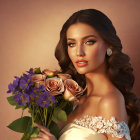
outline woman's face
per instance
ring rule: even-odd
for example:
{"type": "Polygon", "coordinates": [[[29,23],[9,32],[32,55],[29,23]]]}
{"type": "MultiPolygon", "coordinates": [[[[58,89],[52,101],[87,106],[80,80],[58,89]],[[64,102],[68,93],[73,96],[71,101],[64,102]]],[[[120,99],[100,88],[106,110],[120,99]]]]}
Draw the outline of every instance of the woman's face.
{"type": "Polygon", "coordinates": [[[105,56],[108,46],[101,37],[95,29],[91,26],[87,24],[78,22],[80,23],[78,23],[74,24],[69,27],[66,34],[67,36],[67,42],[68,50],[68,54],[74,66],[79,74],[84,74],[94,72],[96,72],[103,68],[103,67],[105,63],[105,56]]]}

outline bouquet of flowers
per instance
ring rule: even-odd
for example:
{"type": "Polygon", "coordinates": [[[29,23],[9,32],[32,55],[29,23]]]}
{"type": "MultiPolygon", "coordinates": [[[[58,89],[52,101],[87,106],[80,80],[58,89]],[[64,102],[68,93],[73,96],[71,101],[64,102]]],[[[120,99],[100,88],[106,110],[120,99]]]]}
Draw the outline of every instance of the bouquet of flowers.
{"type": "Polygon", "coordinates": [[[75,81],[71,79],[71,75],[67,74],[64,74],[59,71],[46,69],[42,71],[38,68],[30,68],[30,70],[25,73],[23,73],[21,77],[19,77],[15,76],[15,80],[13,82],[8,85],[9,91],[8,89],[7,93],[12,93],[12,96],[8,97],[7,99],[10,104],[17,107],[14,108],[17,109],[22,109],[22,113],[21,118],[17,119],[7,126],[14,131],[18,132],[23,133],[21,140],[30,140],[30,138],[39,136],[38,135],[40,130],[39,129],[34,123],[35,122],[46,127],[50,129],[50,132],[56,136],[57,139],[59,136],[59,129],[57,125],[58,120],[59,121],[67,121],[67,115],[72,111],[73,107],[73,102],[70,101],[74,101],[78,102],[78,98],[76,98],[84,92],[84,91],[75,81]],[[23,116],[23,113],[26,108],[30,114],[30,116],[23,116]]]}

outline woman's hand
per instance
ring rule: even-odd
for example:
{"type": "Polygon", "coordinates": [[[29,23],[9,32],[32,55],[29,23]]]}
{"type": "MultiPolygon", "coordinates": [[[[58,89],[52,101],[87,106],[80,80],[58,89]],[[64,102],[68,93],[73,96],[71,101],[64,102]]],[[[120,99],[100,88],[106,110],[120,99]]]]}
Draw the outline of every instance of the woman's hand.
{"type": "Polygon", "coordinates": [[[39,128],[40,129],[40,133],[39,133],[38,137],[34,138],[31,138],[31,140],[57,140],[55,136],[54,135],[50,133],[50,130],[40,125],[35,123],[39,128]]]}

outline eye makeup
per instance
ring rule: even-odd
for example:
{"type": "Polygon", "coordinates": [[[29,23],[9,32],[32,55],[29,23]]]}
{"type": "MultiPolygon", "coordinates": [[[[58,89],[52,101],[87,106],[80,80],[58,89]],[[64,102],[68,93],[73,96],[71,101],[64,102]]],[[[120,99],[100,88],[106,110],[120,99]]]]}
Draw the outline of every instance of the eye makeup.
{"type": "MultiPolygon", "coordinates": [[[[92,45],[97,41],[90,39],[82,43],[88,45],[92,45]]],[[[68,47],[72,47],[76,45],[76,43],[72,42],[68,42],[67,45],[68,47]]]]}

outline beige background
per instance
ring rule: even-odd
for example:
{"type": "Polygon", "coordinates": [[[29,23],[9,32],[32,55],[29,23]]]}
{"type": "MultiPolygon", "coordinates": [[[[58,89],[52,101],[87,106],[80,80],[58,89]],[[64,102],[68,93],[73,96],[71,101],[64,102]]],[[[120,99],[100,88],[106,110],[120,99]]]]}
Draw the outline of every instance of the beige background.
{"type": "Polygon", "coordinates": [[[36,67],[40,66],[42,69],[47,67],[52,68],[59,69],[57,62],[54,56],[54,50],[57,43],[59,39],[59,33],[61,28],[63,24],[70,15],[74,12],[81,9],[89,8],[93,8],[98,9],[105,13],[112,21],[122,41],[123,47],[123,51],[128,54],[131,58],[131,63],[134,68],[134,72],[136,77],[134,88],[134,92],[140,97],[140,88],[139,84],[140,80],[140,73],[139,75],[140,68],[139,64],[140,42],[140,1],[138,0],[83,0],[79,1],[73,0],[69,1],[63,0],[50,0],[52,1],[46,0],[0,0],[0,67],[0,72],[1,76],[0,83],[0,133],[0,139],[5,140],[19,140],[21,135],[6,128],[7,125],[14,120],[20,117],[21,112],[20,110],[16,110],[11,106],[8,103],[6,99],[7,95],[6,93],[7,89],[7,85],[13,80],[13,76],[18,75],[19,77],[21,73],[27,70],[31,67],[36,67]]]}

